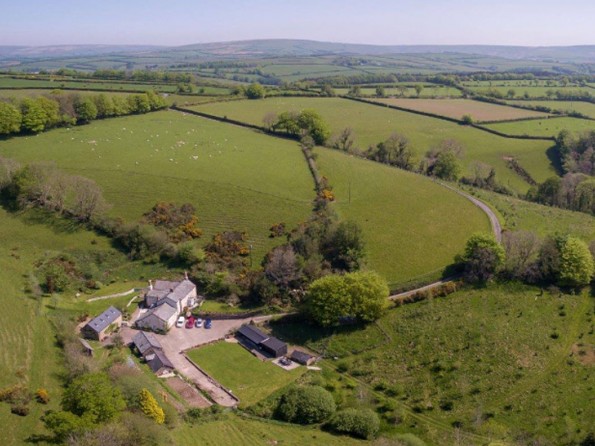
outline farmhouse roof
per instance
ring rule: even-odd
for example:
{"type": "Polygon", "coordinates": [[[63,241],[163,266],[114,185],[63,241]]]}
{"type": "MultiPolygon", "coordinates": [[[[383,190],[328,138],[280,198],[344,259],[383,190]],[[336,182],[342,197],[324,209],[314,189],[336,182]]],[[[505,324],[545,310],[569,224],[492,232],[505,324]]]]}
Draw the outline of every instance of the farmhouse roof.
{"type": "Polygon", "coordinates": [[[177,302],[185,297],[194,289],[195,289],[195,285],[189,280],[185,279],[175,287],[173,291],[166,298],[171,299],[177,302]]]}
{"type": "Polygon", "coordinates": [[[237,333],[243,336],[252,342],[258,345],[270,338],[255,327],[251,325],[244,325],[240,327],[237,333]]]}
{"type": "Polygon", "coordinates": [[[151,333],[140,331],[133,338],[133,342],[136,347],[143,356],[148,350],[153,349],[157,350],[162,348],[160,343],[155,335],[151,333]]]}
{"type": "Polygon", "coordinates": [[[180,283],[180,282],[161,280],[156,280],[154,286],[153,285],[153,290],[165,291],[170,292],[176,288],[180,283]]]}
{"type": "Polygon", "coordinates": [[[177,309],[169,305],[162,305],[150,310],[138,319],[137,322],[145,319],[152,315],[165,322],[170,320],[173,315],[177,313],[177,309]]]}
{"type": "Polygon", "coordinates": [[[147,297],[154,297],[158,300],[165,298],[170,292],[169,289],[151,289],[153,290],[149,290],[146,294],[147,297]]]}
{"type": "Polygon", "coordinates": [[[91,328],[94,332],[100,333],[110,325],[117,319],[122,316],[122,313],[117,309],[111,306],[102,313],[87,324],[86,327],[91,328]]]}
{"type": "Polygon", "coordinates": [[[293,350],[293,351],[291,355],[291,359],[292,359],[299,363],[304,364],[305,364],[309,361],[315,357],[305,352],[298,350],[293,350]]]}
{"type": "Polygon", "coordinates": [[[171,369],[175,369],[173,365],[164,353],[160,350],[156,350],[154,355],[152,359],[147,362],[153,372],[158,372],[161,368],[166,367],[171,369]]]}

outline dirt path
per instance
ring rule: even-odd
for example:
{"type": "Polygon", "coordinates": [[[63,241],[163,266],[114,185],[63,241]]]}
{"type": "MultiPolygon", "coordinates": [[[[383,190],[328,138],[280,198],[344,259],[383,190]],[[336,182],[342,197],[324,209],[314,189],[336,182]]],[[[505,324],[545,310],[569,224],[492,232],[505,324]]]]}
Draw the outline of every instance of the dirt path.
{"type": "Polygon", "coordinates": [[[124,292],[107,295],[88,299],[87,302],[91,302],[101,300],[119,297],[121,297],[132,294],[136,292],[136,288],[133,288],[129,290],[124,292]]]}

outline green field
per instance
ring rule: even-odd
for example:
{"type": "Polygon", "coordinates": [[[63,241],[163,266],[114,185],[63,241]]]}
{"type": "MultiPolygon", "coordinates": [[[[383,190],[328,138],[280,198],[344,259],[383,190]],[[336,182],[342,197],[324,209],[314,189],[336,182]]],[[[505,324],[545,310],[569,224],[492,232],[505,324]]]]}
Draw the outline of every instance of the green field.
{"type": "Polygon", "coordinates": [[[421,99],[379,98],[374,101],[383,104],[392,105],[414,110],[452,118],[460,120],[465,115],[471,116],[474,121],[495,121],[537,117],[545,117],[548,115],[544,113],[504,106],[478,101],[463,99],[421,99]]]}
{"type": "Polygon", "coordinates": [[[263,421],[227,414],[217,420],[194,426],[185,424],[175,429],[172,434],[177,444],[187,446],[219,446],[223,445],[244,446],[267,446],[276,445],[299,446],[309,445],[326,446],[344,446],[369,445],[373,443],[353,439],[349,437],[332,435],[316,428],[272,421],[263,421]]]}
{"type": "Polygon", "coordinates": [[[578,112],[595,119],[595,104],[587,102],[577,101],[507,101],[511,104],[523,106],[542,106],[551,108],[553,110],[558,110],[566,112],[578,112]]]}
{"type": "Polygon", "coordinates": [[[572,132],[582,132],[591,130],[595,130],[595,121],[583,119],[567,117],[561,117],[559,118],[552,118],[539,120],[486,124],[485,127],[510,135],[522,135],[537,136],[554,137],[558,135],[560,131],[565,130],[572,132]]]}
{"type": "Polygon", "coordinates": [[[545,141],[514,140],[493,135],[483,131],[442,120],[339,98],[273,98],[258,101],[236,101],[229,103],[212,103],[194,107],[193,109],[262,126],[262,118],[268,113],[311,108],[317,110],[329,124],[333,132],[338,132],[347,127],[351,127],[355,135],[357,147],[365,150],[369,145],[378,143],[386,139],[395,131],[408,137],[419,161],[429,148],[445,139],[454,139],[460,141],[465,147],[464,161],[469,173],[473,172],[473,161],[480,161],[496,168],[498,180],[506,186],[520,192],[526,192],[529,186],[522,178],[506,167],[504,157],[515,157],[538,183],[555,173],[546,155],[546,151],[553,143],[545,141]]]}
{"type": "Polygon", "coordinates": [[[131,93],[121,92],[95,92],[91,90],[69,90],[51,89],[47,89],[0,89],[0,99],[9,98],[22,99],[26,97],[35,97],[45,95],[52,97],[58,94],[80,94],[89,96],[102,93],[108,96],[117,96],[126,97],[131,93]]]}
{"type": "Polygon", "coordinates": [[[299,367],[291,371],[287,371],[269,361],[262,361],[254,356],[240,345],[235,343],[228,343],[223,341],[187,352],[188,356],[215,379],[232,391],[240,400],[240,407],[247,407],[265,398],[275,391],[291,383],[306,371],[306,367],[299,367]]]}
{"type": "Polygon", "coordinates": [[[532,98],[547,97],[547,92],[550,90],[554,92],[559,91],[566,93],[587,93],[585,92],[593,93],[593,90],[586,87],[568,87],[554,86],[550,87],[544,86],[527,86],[515,87],[514,85],[506,86],[482,86],[478,87],[474,86],[467,86],[466,88],[475,93],[484,94],[490,91],[498,91],[502,96],[506,97],[509,90],[511,89],[515,91],[515,97],[523,97],[526,93],[532,98]]]}
{"type": "Polygon", "coordinates": [[[190,202],[196,206],[200,226],[205,232],[203,239],[205,244],[215,232],[225,230],[247,231],[249,241],[254,247],[253,252],[255,264],[276,242],[268,237],[270,225],[284,221],[290,229],[308,216],[314,196],[313,182],[297,143],[268,137],[249,130],[218,123],[172,111],[164,111],[145,115],[99,121],[89,125],[64,129],[58,129],[32,137],[17,137],[0,142],[0,155],[24,162],[52,160],[69,173],[82,175],[94,179],[102,188],[107,201],[112,205],[110,213],[130,221],[137,220],[158,201],[190,202]]]}
{"type": "MultiPolygon", "coordinates": [[[[24,89],[29,88],[58,89],[65,88],[79,90],[99,90],[122,91],[129,91],[136,92],[153,90],[164,93],[176,93],[179,87],[175,84],[153,84],[149,83],[145,84],[139,83],[111,81],[89,80],[47,79],[35,79],[13,78],[4,76],[0,76],[0,89],[24,89]]],[[[225,87],[205,86],[199,86],[204,90],[203,94],[210,95],[225,95],[230,94],[230,89],[225,87]]]]}
{"type": "MultiPolygon", "coordinates": [[[[516,285],[503,285],[481,289],[462,291],[441,299],[434,299],[393,309],[378,321],[378,327],[370,326],[363,330],[338,330],[331,336],[311,332],[306,344],[313,349],[324,347],[327,357],[339,356],[338,364],[348,374],[377,391],[374,400],[381,404],[388,399],[404,421],[400,426],[413,427],[415,434],[432,444],[454,444],[452,426],[459,426],[462,433],[482,436],[464,444],[490,444],[490,440],[503,440],[513,445],[521,434],[528,439],[543,438],[545,444],[571,444],[571,440],[582,440],[593,427],[595,408],[591,402],[595,376],[592,372],[593,348],[595,340],[592,327],[593,301],[588,295],[551,295],[538,289],[516,285]]],[[[293,335],[303,341],[303,327],[276,323],[274,333],[290,341],[293,335]]]]}
{"type": "Polygon", "coordinates": [[[498,213],[501,218],[501,222],[504,228],[510,230],[526,230],[533,231],[542,236],[550,235],[555,233],[568,234],[579,237],[588,242],[595,240],[595,217],[585,213],[570,211],[554,207],[546,206],[479,189],[470,189],[469,192],[491,205],[498,213]]]}
{"type": "Polygon", "coordinates": [[[428,178],[359,158],[349,156],[331,149],[317,148],[317,164],[322,174],[328,177],[336,195],[334,207],[342,218],[356,221],[362,228],[366,245],[367,263],[370,268],[382,274],[393,285],[417,279],[438,277],[445,266],[452,263],[455,255],[462,251],[467,238],[475,231],[489,231],[490,227],[486,216],[476,207],[464,198],[434,183],[428,178]]]}
{"type": "MultiPolygon", "coordinates": [[[[436,85],[429,86],[424,84],[424,88],[421,92],[419,97],[423,98],[440,97],[461,97],[462,93],[459,89],[452,87],[448,87],[436,85]]],[[[403,92],[398,87],[385,87],[384,90],[386,96],[404,97],[417,98],[418,96],[415,88],[407,86],[403,92]]],[[[376,97],[376,87],[360,87],[360,95],[366,97],[376,97]]],[[[334,88],[336,95],[347,95],[349,91],[349,88],[334,88]]]]}

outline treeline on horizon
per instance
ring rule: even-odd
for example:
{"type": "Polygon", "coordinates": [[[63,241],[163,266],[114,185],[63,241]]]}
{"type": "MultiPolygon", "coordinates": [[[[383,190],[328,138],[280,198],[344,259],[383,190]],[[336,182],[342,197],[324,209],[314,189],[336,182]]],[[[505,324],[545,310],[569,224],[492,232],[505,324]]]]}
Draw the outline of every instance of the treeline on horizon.
{"type": "Polygon", "coordinates": [[[84,95],[76,93],[65,93],[59,90],[50,94],[33,98],[29,97],[21,99],[11,98],[0,100],[0,135],[12,135],[22,133],[38,133],[56,127],[85,124],[93,120],[132,114],[140,114],[164,108],[168,105],[161,96],[152,91],[124,96],[112,96],[104,94],[84,95]]]}

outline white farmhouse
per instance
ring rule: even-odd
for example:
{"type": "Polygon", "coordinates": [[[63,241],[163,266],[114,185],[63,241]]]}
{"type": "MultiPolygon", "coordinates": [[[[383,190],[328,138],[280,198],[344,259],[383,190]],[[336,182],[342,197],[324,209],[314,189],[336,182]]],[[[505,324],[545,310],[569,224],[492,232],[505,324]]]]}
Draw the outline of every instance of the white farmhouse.
{"type": "Polygon", "coordinates": [[[197,295],[196,286],[190,281],[186,275],[185,279],[180,282],[157,280],[154,285],[150,280],[149,287],[145,294],[145,306],[150,309],[136,321],[137,327],[151,330],[164,332],[173,326],[179,315],[183,313],[185,309],[194,307],[197,303],[197,295]]]}

